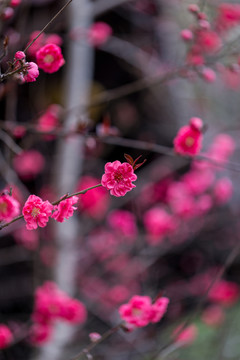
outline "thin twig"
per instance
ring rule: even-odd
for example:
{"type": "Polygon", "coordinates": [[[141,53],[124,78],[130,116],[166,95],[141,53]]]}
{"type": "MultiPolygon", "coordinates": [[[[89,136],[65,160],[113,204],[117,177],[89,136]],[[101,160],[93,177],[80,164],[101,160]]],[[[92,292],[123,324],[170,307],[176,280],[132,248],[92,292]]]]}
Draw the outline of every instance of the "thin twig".
{"type": "Polygon", "coordinates": [[[72,1],[73,0],[69,0],[55,15],[42,29],[38,34],[27,46],[23,51],[25,54],[26,52],[29,48],[38,38],[49,26],[63,11],[72,1]]]}

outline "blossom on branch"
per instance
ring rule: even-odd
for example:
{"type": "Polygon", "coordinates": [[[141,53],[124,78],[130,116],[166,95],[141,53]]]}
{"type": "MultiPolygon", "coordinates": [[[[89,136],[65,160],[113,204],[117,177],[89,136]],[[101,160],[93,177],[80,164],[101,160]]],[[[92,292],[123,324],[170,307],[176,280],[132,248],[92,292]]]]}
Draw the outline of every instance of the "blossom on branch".
{"type": "Polygon", "coordinates": [[[109,190],[110,190],[110,194],[118,197],[123,196],[129,191],[136,187],[132,182],[137,180],[137,176],[134,174],[134,170],[132,166],[126,162],[122,163],[117,160],[113,162],[108,162],[105,166],[105,174],[102,176],[101,185],[109,190]]]}
{"type": "Polygon", "coordinates": [[[19,215],[20,209],[20,205],[18,201],[11,196],[7,194],[2,194],[0,197],[0,221],[4,221],[3,220],[7,222],[10,221],[15,217],[19,215]]]}
{"type": "Polygon", "coordinates": [[[182,155],[186,155],[193,156],[199,153],[202,143],[202,128],[203,126],[201,118],[197,118],[193,117],[195,118],[191,118],[188,125],[182,127],[177,134],[173,142],[174,142],[174,148],[175,152],[182,155]]]}
{"type": "Polygon", "coordinates": [[[128,304],[121,305],[119,309],[119,313],[122,319],[126,321],[126,323],[134,326],[135,327],[142,327],[148,325],[150,322],[155,323],[161,320],[167,309],[169,301],[168,297],[159,297],[153,305],[150,296],[142,296],[134,295],[130,300],[128,304]]]}
{"type": "Polygon", "coordinates": [[[78,197],[76,196],[72,196],[71,198],[61,201],[58,205],[54,206],[54,210],[55,210],[51,217],[58,221],[59,222],[64,222],[65,219],[69,219],[73,214],[74,210],[75,210],[78,208],[73,206],[78,200],[78,197]]]}
{"type": "Polygon", "coordinates": [[[47,44],[39,49],[36,54],[36,60],[39,67],[43,70],[48,73],[53,73],[59,70],[59,68],[65,64],[65,61],[62,54],[61,49],[58,45],[52,44],[47,44]]]}
{"type": "Polygon", "coordinates": [[[27,224],[26,225],[27,229],[30,230],[37,229],[38,226],[42,227],[46,226],[53,209],[53,205],[48,201],[44,201],[39,197],[34,195],[30,195],[27,200],[23,208],[22,213],[27,224]]]}

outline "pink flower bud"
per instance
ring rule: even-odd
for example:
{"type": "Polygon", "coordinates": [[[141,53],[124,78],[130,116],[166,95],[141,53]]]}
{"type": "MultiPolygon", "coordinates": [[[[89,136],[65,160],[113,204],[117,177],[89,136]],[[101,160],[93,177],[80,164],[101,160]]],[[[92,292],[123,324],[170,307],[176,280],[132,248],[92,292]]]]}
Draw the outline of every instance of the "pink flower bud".
{"type": "Polygon", "coordinates": [[[199,7],[197,6],[199,5],[194,4],[190,4],[188,7],[188,11],[194,13],[196,13],[200,11],[199,7]]]}
{"type": "Polygon", "coordinates": [[[2,14],[3,20],[9,20],[14,14],[14,10],[10,7],[6,7],[3,12],[2,14]]]}
{"type": "Polygon", "coordinates": [[[89,339],[90,337],[91,342],[95,342],[101,339],[101,335],[99,333],[95,332],[89,334],[89,339]]]}
{"type": "Polygon", "coordinates": [[[209,83],[211,83],[215,81],[216,79],[216,75],[215,71],[210,68],[204,68],[202,71],[202,75],[204,80],[209,83]]]}
{"type": "Polygon", "coordinates": [[[183,40],[187,41],[191,41],[193,39],[193,35],[192,31],[188,29],[185,29],[181,31],[181,36],[183,40]]]}
{"type": "Polygon", "coordinates": [[[15,60],[24,60],[26,57],[25,53],[22,51],[17,51],[15,54],[15,60]]]}

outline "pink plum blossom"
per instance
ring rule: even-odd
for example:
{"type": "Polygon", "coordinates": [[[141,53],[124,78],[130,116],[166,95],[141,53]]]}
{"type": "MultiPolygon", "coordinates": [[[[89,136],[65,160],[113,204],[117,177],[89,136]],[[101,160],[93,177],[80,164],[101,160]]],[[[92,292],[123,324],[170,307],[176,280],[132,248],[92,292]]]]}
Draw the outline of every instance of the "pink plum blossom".
{"type": "Polygon", "coordinates": [[[0,349],[3,349],[9,346],[13,339],[13,336],[11,331],[6,325],[2,324],[0,324],[0,349]]]}
{"type": "Polygon", "coordinates": [[[216,74],[215,71],[210,68],[205,67],[202,71],[201,73],[204,80],[209,83],[215,82],[216,78],[216,74]]]}
{"type": "Polygon", "coordinates": [[[36,79],[39,75],[38,65],[37,64],[33,62],[28,62],[30,63],[26,63],[25,68],[23,71],[23,81],[26,82],[32,82],[36,81],[36,79]]]}
{"type": "Polygon", "coordinates": [[[153,305],[150,296],[142,296],[134,295],[130,300],[128,304],[121,305],[119,309],[119,313],[122,319],[126,321],[127,324],[133,325],[136,327],[142,327],[147,325],[151,322],[155,323],[161,320],[167,309],[168,304],[169,300],[168,298],[159,298],[153,305]]]}
{"type": "Polygon", "coordinates": [[[122,163],[117,160],[113,162],[108,162],[105,166],[105,173],[102,177],[101,184],[110,191],[110,194],[118,197],[126,195],[126,193],[136,187],[132,182],[137,180],[137,177],[134,173],[133,167],[127,162],[122,163]]]}
{"type": "Polygon", "coordinates": [[[185,29],[181,31],[181,36],[183,40],[187,41],[191,41],[193,39],[193,35],[192,31],[188,29],[185,29]]]}
{"type": "Polygon", "coordinates": [[[22,152],[13,159],[13,166],[15,170],[22,179],[26,180],[30,180],[34,178],[43,170],[45,163],[44,157],[43,156],[39,151],[35,150],[27,150],[29,151],[24,151],[22,152]]]}
{"type": "Polygon", "coordinates": [[[77,323],[81,323],[85,322],[87,315],[85,307],[81,302],[75,299],[70,298],[66,293],[59,289],[55,283],[47,281],[41,286],[37,288],[35,295],[35,300],[34,309],[32,317],[35,324],[53,324],[57,320],[61,319],[68,322],[73,324],[77,323]]]}
{"type": "Polygon", "coordinates": [[[6,222],[10,221],[15,217],[19,215],[20,211],[20,204],[14,197],[7,194],[2,194],[0,197],[0,221],[4,221],[6,222]]]}
{"type": "Polygon", "coordinates": [[[11,0],[9,5],[12,7],[16,7],[19,6],[22,0],[11,0]]]}
{"type": "MultiPolygon", "coordinates": [[[[60,106],[56,104],[51,104],[47,109],[44,114],[39,117],[37,127],[38,131],[45,132],[50,132],[54,130],[58,127],[59,123],[59,117],[61,109],[61,106],[60,106]]],[[[47,136],[45,136],[45,139],[48,140],[52,140],[54,137],[51,135],[47,136]]]]}
{"type": "Polygon", "coordinates": [[[202,142],[202,136],[201,129],[200,129],[195,126],[195,122],[193,122],[191,118],[190,121],[189,125],[185,126],[182,127],[179,131],[174,139],[174,148],[175,152],[182,155],[186,155],[193,156],[198,154],[201,148],[202,142]]]}
{"type": "Polygon", "coordinates": [[[126,238],[133,239],[137,236],[137,228],[135,215],[130,212],[125,210],[114,210],[108,215],[107,219],[108,223],[111,227],[113,229],[118,233],[121,235],[125,236],[126,238]]]}
{"type": "Polygon", "coordinates": [[[181,329],[182,325],[181,325],[174,330],[173,335],[174,335],[180,331],[180,332],[177,336],[175,342],[180,343],[181,343],[182,346],[186,346],[192,344],[196,339],[198,335],[198,328],[193,324],[190,325],[182,330],[181,332],[181,329]]]}
{"type": "Polygon", "coordinates": [[[88,33],[88,40],[91,45],[95,46],[99,46],[104,44],[112,34],[112,28],[107,24],[103,22],[96,22],[89,28],[88,33]]]}
{"type": "Polygon", "coordinates": [[[64,222],[66,218],[67,219],[73,215],[74,210],[75,210],[78,208],[73,206],[78,200],[78,197],[76,196],[72,196],[71,198],[63,200],[56,206],[54,206],[54,211],[51,217],[58,221],[59,222],[64,222]]]}
{"type": "MultiPolygon", "coordinates": [[[[79,206],[80,210],[89,216],[95,219],[102,219],[105,215],[109,206],[109,197],[107,192],[105,188],[99,187],[87,192],[86,194],[82,194],[79,199],[79,206]]],[[[99,183],[99,179],[91,176],[83,176],[77,186],[76,191],[80,191],[93,186],[99,183]]]]}
{"type": "Polygon", "coordinates": [[[236,303],[239,298],[240,292],[239,286],[236,283],[224,280],[220,280],[214,284],[210,290],[208,294],[209,300],[221,304],[225,306],[230,306],[236,303]]]}
{"type": "Polygon", "coordinates": [[[51,216],[53,208],[53,205],[47,201],[43,201],[40,197],[34,195],[30,195],[27,200],[23,208],[22,213],[27,224],[26,225],[27,229],[30,230],[37,229],[38,226],[42,227],[46,226],[50,216],[51,216]]]}
{"type": "Polygon", "coordinates": [[[212,144],[207,154],[207,155],[213,159],[222,163],[225,163],[233,153],[235,149],[235,142],[231,136],[227,134],[218,134],[213,140],[212,144]]]}
{"type": "Polygon", "coordinates": [[[30,337],[29,339],[32,344],[38,346],[40,346],[44,344],[49,340],[51,336],[53,331],[53,327],[52,324],[36,323],[35,323],[31,326],[30,331],[30,337]]]}
{"type": "Polygon", "coordinates": [[[221,306],[217,305],[210,305],[204,310],[201,316],[201,320],[206,324],[209,326],[211,326],[215,327],[220,325],[224,322],[225,318],[225,315],[223,310],[221,306]]]}
{"type": "Polygon", "coordinates": [[[62,54],[61,49],[58,45],[52,44],[47,44],[39,49],[36,54],[36,60],[39,67],[43,70],[48,73],[53,73],[59,70],[60,67],[64,65],[65,61],[62,54]]]}
{"type": "Polygon", "coordinates": [[[93,332],[89,334],[89,339],[90,337],[91,342],[95,342],[101,339],[101,335],[100,334],[96,332],[93,332]]]}
{"type": "Polygon", "coordinates": [[[219,204],[223,204],[227,202],[231,197],[233,192],[233,188],[231,180],[228,178],[225,177],[220,179],[215,183],[214,190],[214,195],[217,203],[219,204]]]}
{"type": "Polygon", "coordinates": [[[164,237],[170,234],[176,229],[177,225],[177,223],[173,216],[166,212],[163,208],[159,207],[154,207],[147,211],[144,215],[144,224],[147,232],[149,236],[148,240],[152,245],[156,245],[162,241],[164,237]]]}

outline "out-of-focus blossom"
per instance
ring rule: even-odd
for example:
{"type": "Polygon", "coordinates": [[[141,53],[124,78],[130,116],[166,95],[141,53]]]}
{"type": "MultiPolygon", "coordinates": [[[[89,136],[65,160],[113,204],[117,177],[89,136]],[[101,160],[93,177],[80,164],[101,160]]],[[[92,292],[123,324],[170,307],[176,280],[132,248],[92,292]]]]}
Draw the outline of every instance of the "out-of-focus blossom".
{"type": "Polygon", "coordinates": [[[91,342],[95,342],[101,339],[101,335],[100,334],[96,332],[93,332],[89,334],[89,339],[90,337],[91,342]]]}
{"type": "Polygon", "coordinates": [[[218,280],[213,286],[210,290],[208,294],[209,300],[221,304],[225,306],[230,306],[234,304],[238,301],[240,292],[239,287],[236,283],[224,280],[218,280]]]}
{"type": "Polygon", "coordinates": [[[0,324],[0,349],[3,349],[9,346],[13,339],[13,335],[11,331],[6,325],[2,324],[0,324]]]}
{"type": "Polygon", "coordinates": [[[130,300],[128,304],[121,305],[119,309],[119,313],[122,319],[126,321],[126,323],[133,325],[136,327],[142,327],[147,325],[151,322],[155,323],[161,320],[167,309],[168,304],[170,299],[164,297],[160,298],[153,304],[151,298],[147,296],[142,296],[134,295],[130,300]]]}
{"type": "Polygon", "coordinates": [[[88,33],[88,42],[92,45],[98,47],[96,46],[100,46],[107,42],[107,41],[112,34],[112,28],[107,24],[103,22],[96,22],[89,28],[88,33]]]}
{"type": "Polygon", "coordinates": [[[220,179],[215,183],[214,188],[214,195],[217,203],[219,204],[223,204],[227,202],[231,197],[233,192],[233,188],[231,180],[228,178],[225,177],[220,179]]]}
{"type": "Polygon", "coordinates": [[[10,221],[15,217],[19,215],[20,211],[20,204],[14,197],[7,194],[4,194],[0,195],[0,221],[4,221],[6,222],[10,221]]]}
{"type": "Polygon", "coordinates": [[[131,212],[124,210],[114,210],[108,215],[107,219],[108,223],[111,227],[114,230],[121,235],[125,236],[127,238],[132,239],[136,238],[138,230],[137,229],[135,216],[131,212]]]}
{"type": "Polygon", "coordinates": [[[215,327],[220,325],[224,322],[225,318],[225,315],[223,310],[221,306],[217,305],[210,305],[204,310],[201,316],[201,320],[207,325],[215,327]]]}
{"type": "Polygon", "coordinates": [[[221,31],[222,30],[228,30],[237,25],[240,23],[240,5],[236,3],[221,3],[218,8],[218,15],[216,21],[216,28],[221,31]]]}
{"type": "Polygon", "coordinates": [[[180,331],[176,338],[174,342],[181,343],[182,346],[187,346],[192,344],[196,339],[198,335],[198,328],[193,324],[190,325],[181,331],[180,332],[181,329],[182,325],[181,325],[174,330],[173,335],[173,336],[180,331]]]}
{"type": "MultiPolygon", "coordinates": [[[[188,125],[182,127],[179,131],[174,139],[174,148],[175,152],[182,155],[186,155],[193,156],[199,153],[202,143],[202,134],[200,126],[200,122],[198,120],[198,126],[197,128],[195,124],[196,122],[194,119],[193,123],[191,118],[188,125]]],[[[202,120],[198,118],[197,118],[197,119],[202,120]]]]}
{"type": "MultiPolygon", "coordinates": [[[[47,109],[44,114],[39,117],[37,125],[37,130],[41,132],[50,132],[54,130],[58,127],[59,123],[59,117],[61,109],[61,106],[60,106],[56,104],[51,104],[47,109]]],[[[45,136],[46,140],[50,140],[54,138],[52,135],[48,135],[50,136],[46,137],[45,136]]]]}
{"type": "Polygon", "coordinates": [[[21,178],[25,180],[29,180],[33,179],[43,170],[45,163],[44,157],[42,155],[39,151],[35,150],[27,150],[29,151],[25,151],[14,157],[13,161],[13,165],[15,170],[21,178]]]}
{"type": "MultiPolygon", "coordinates": [[[[95,219],[102,219],[105,215],[109,206],[109,197],[107,191],[103,187],[99,187],[87,192],[87,193],[79,196],[79,209],[91,217],[95,219]]],[[[76,191],[80,191],[93,186],[99,183],[99,179],[91,176],[83,176],[77,186],[76,191]]]]}
{"type": "Polygon", "coordinates": [[[146,212],[144,215],[144,223],[146,230],[148,234],[149,235],[148,240],[152,245],[156,244],[156,245],[163,241],[164,237],[172,233],[177,227],[177,222],[175,218],[164,210],[163,208],[159,207],[154,207],[146,212]]]}

